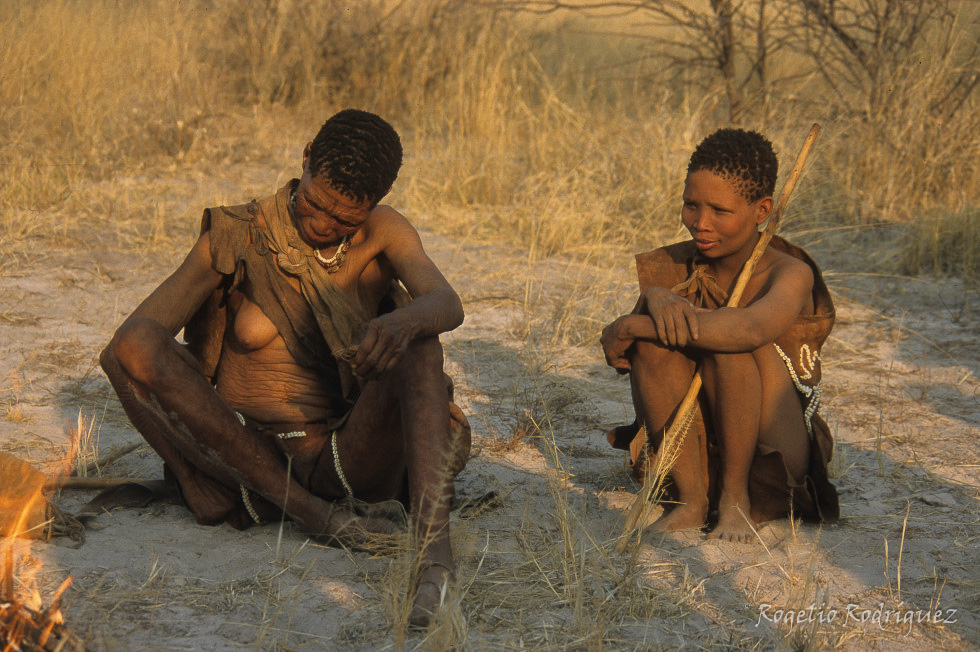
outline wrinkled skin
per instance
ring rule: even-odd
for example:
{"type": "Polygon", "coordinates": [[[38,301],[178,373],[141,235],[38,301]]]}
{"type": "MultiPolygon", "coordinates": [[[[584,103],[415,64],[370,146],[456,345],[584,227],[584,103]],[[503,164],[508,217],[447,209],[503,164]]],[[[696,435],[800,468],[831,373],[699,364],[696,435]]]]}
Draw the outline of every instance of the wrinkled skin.
{"type": "MultiPolygon", "coordinates": [[[[101,363],[135,426],[174,471],[184,493],[237,490],[241,484],[294,519],[305,532],[330,542],[361,549],[398,526],[391,519],[332,500],[346,495],[329,462],[303,488],[290,476],[276,451],[241,425],[235,411],[264,424],[317,422],[329,416],[327,394],[312,371],[297,365],[273,323],[239,290],[228,301],[229,321],[214,387],[194,359],[174,337],[223,280],[212,267],[209,233],[204,232],[180,267],[124,321],[102,354],[101,363]]],[[[309,173],[307,144],[293,219],[301,238],[329,258],[347,235],[351,240],[348,255],[334,277],[341,289],[375,310],[394,278],[400,280],[414,299],[408,305],[368,322],[351,363],[356,374],[366,381],[353,412],[337,434],[339,460],[356,497],[373,503],[399,497],[403,473],[407,475],[421,574],[411,618],[413,624],[424,627],[439,605],[439,587],[448,582],[454,566],[448,524],[454,477],[469,454],[468,429],[451,428],[439,335],[458,326],[464,317],[459,297],[423,250],[418,234],[404,217],[389,207],[354,201],[335,190],[326,179],[309,173]]],[[[196,513],[198,520],[206,523],[215,515],[196,513]]]]}

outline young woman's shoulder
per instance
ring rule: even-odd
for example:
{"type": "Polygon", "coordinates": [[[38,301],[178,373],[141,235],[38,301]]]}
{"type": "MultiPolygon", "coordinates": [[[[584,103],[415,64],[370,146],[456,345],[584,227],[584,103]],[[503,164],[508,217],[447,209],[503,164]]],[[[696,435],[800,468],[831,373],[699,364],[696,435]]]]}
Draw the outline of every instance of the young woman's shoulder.
{"type": "Polygon", "coordinates": [[[767,250],[766,258],[769,262],[765,284],[769,289],[785,299],[792,297],[806,297],[808,302],[814,285],[814,274],[812,268],[804,261],[786,252],[771,248],[767,250]]]}
{"type": "Polygon", "coordinates": [[[799,271],[804,270],[811,273],[809,265],[803,260],[788,253],[781,250],[770,247],[767,251],[767,255],[772,262],[772,266],[781,270],[799,271]]]}

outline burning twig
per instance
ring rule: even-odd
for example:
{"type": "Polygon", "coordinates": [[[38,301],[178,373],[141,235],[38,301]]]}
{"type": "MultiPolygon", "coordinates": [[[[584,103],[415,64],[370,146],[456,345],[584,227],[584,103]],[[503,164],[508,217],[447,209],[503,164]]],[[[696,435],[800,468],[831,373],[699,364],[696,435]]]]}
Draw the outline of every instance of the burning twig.
{"type": "MultiPolygon", "coordinates": [[[[84,643],[64,627],[61,606],[62,596],[71,583],[70,577],[65,580],[55,593],[50,605],[45,609],[36,609],[15,597],[15,569],[13,545],[11,537],[3,537],[3,561],[0,573],[0,642],[3,652],[61,651],[72,652],[86,650],[84,643]]],[[[14,531],[19,532],[32,509],[29,501],[24,507],[26,514],[15,520],[14,531]]],[[[42,527],[46,533],[51,531],[52,525],[51,520],[42,527]]]]}
{"type": "MultiPolygon", "coordinates": [[[[71,583],[70,576],[62,583],[51,603],[46,609],[36,610],[15,599],[0,598],[0,642],[3,646],[3,652],[26,652],[45,651],[82,652],[86,650],[84,643],[80,638],[69,631],[63,624],[63,618],[60,607],[62,595],[71,583]]],[[[12,578],[5,577],[3,584],[7,585],[12,578]]]]}

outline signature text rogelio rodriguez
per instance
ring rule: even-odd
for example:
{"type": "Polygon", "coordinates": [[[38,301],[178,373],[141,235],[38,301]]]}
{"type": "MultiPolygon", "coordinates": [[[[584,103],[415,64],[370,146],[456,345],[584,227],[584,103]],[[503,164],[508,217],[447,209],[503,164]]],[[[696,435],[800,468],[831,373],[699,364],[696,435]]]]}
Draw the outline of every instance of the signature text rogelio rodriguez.
{"type": "Polygon", "coordinates": [[[778,625],[783,624],[790,626],[787,635],[794,627],[814,623],[838,624],[842,627],[855,626],[859,624],[871,623],[884,631],[889,624],[899,625],[906,630],[904,636],[908,636],[914,625],[923,623],[936,624],[952,624],[957,622],[957,608],[927,610],[915,609],[902,609],[903,602],[893,609],[887,608],[881,602],[876,608],[863,608],[856,604],[849,603],[842,609],[812,603],[805,608],[795,609],[780,608],[768,603],[763,603],[758,606],[758,618],[755,626],[759,627],[764,621],[778,625]]]}

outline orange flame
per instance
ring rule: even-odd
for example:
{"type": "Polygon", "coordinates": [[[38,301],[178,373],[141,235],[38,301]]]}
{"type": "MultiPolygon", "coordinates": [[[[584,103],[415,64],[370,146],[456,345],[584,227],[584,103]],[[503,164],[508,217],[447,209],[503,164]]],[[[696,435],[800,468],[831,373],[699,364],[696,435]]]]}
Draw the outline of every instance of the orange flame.
{"type": "Polygon", "coordinates": [[[64,620],[60,605],[63,594],[71,583],[71,577],[67,578],[56,591],[49,607],[42,610],[43,603],[36,579],[42,565],[38,558],[31,555],[29,539],[41,538],[49,533],[49,503],[43,492],[47,476],[27,463],[13,456],[0,452],[0,578],[0,645],[5,652],[22,649],[23,644],[35,645],[29,649],[44,649],[49,640],[61,639],[60,626],[64,620]],[[51,639],[57,627],[59,632],[51,639]]]}

